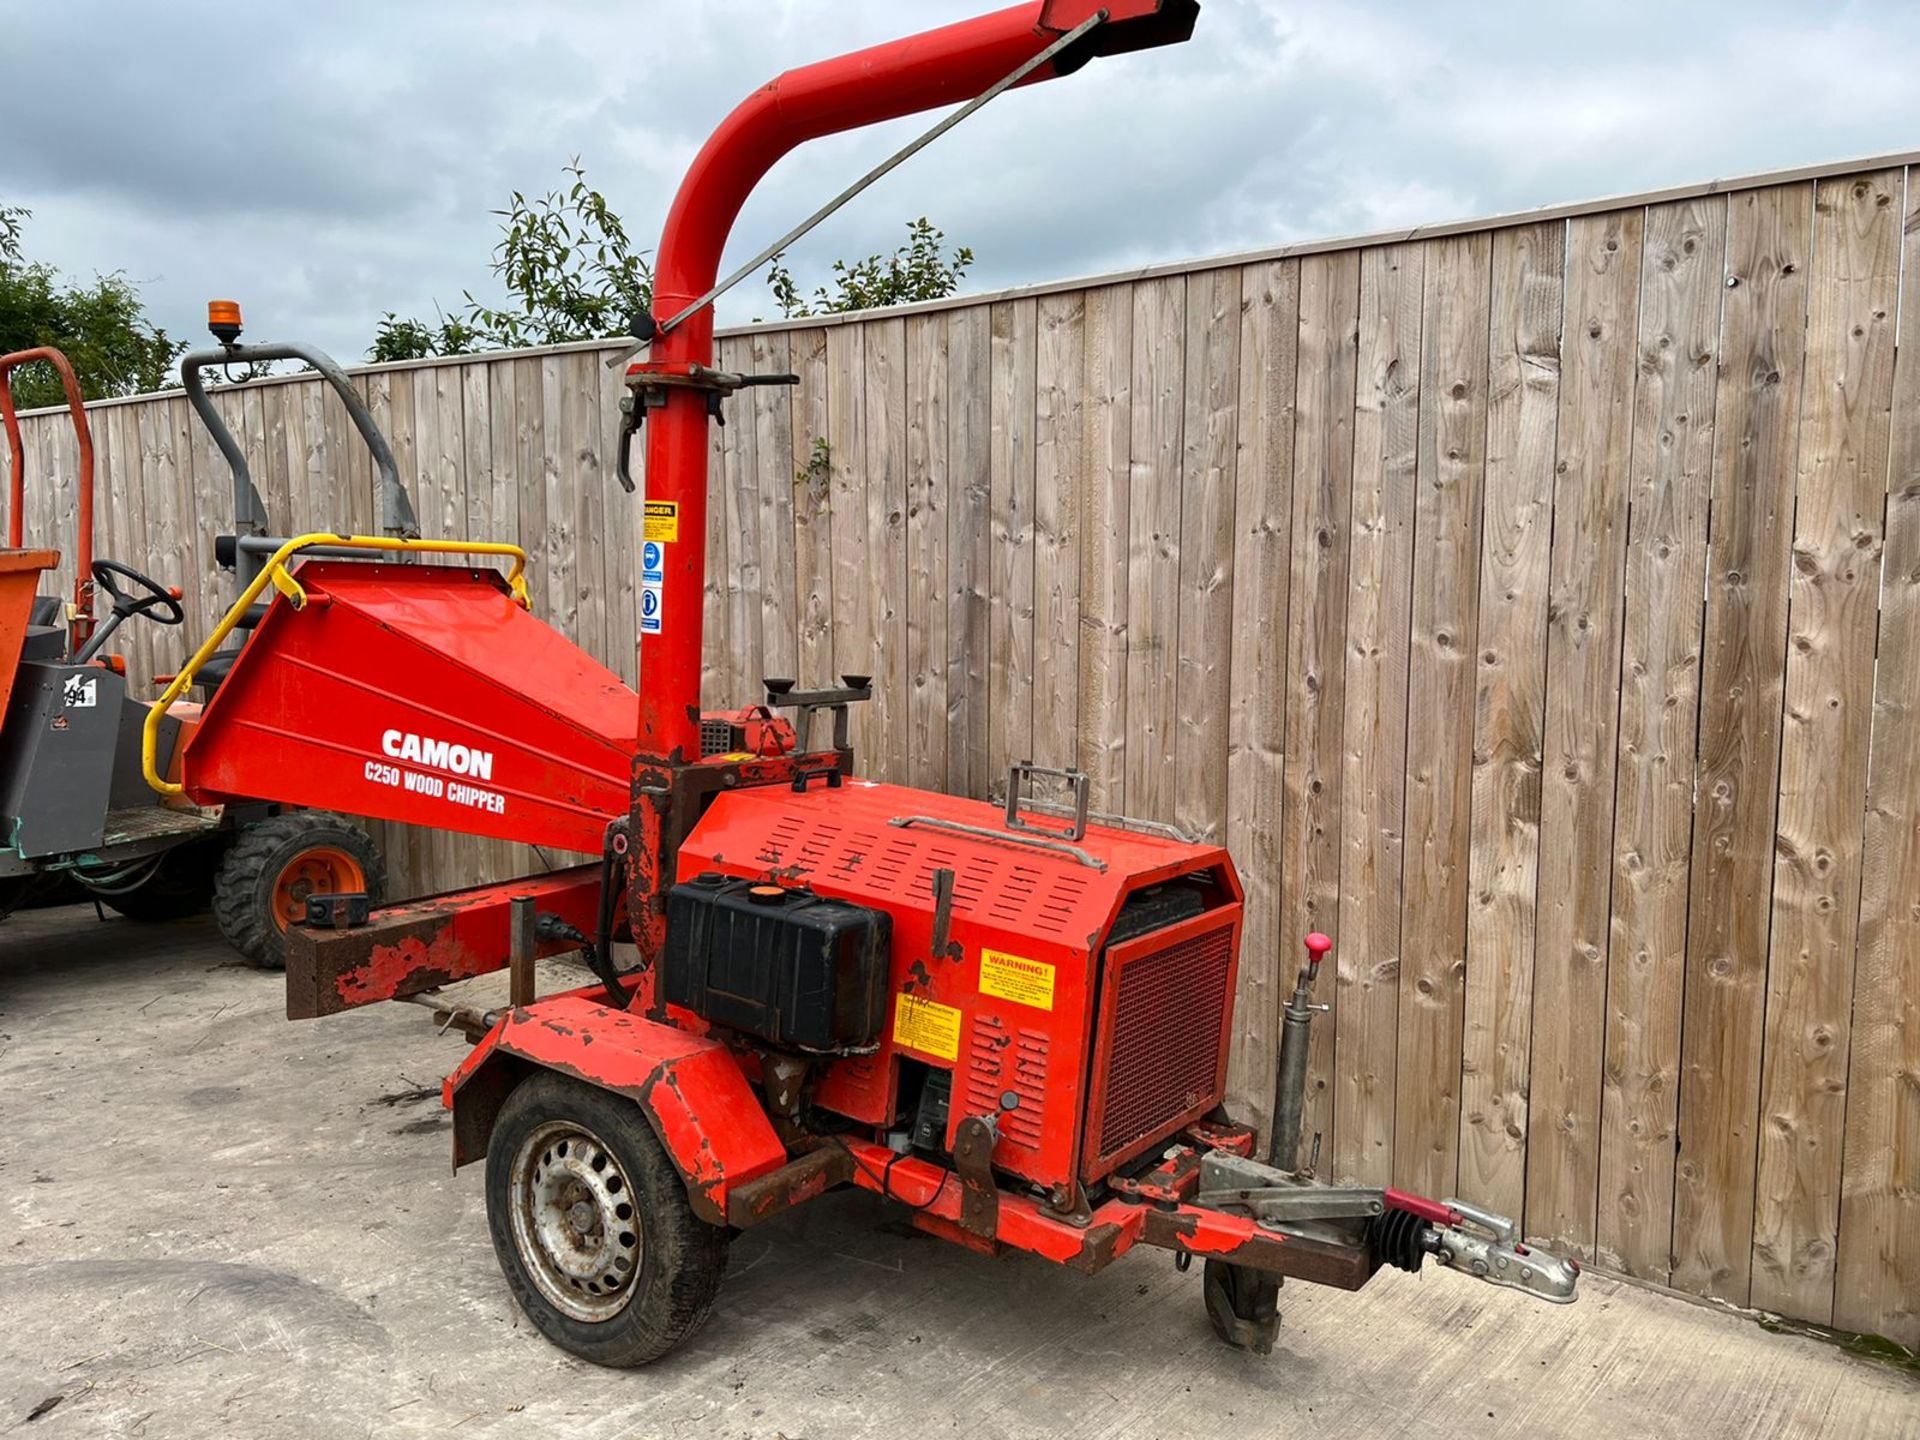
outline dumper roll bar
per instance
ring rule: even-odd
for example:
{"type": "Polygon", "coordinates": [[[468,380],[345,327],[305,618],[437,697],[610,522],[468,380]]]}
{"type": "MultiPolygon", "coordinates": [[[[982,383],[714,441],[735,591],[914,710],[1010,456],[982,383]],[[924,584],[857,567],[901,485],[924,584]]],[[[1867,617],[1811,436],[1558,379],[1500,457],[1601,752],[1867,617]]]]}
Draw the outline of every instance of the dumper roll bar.
{"type": "Polygon", "coordinates": [[[40,346],[0,356],[0,415],[4,420],[12,466],[8,526],[8,546],[17,550],[24,546],[25,451],[16,408],[11,393],[11,373],[17,367],[35,361],[45,361],[59,376],[78,441],[78,519],[75,560],[75,584],[69,624],[69,653],[77,653],[94,632],[95,583],[92,572],[94,515],[94,453],[84,400],[74,371],[65,356],[56,348],[40,346]]]}
{"type": "Polygon", "coordinates": [[[201,379],[200,371],[229,364],[290,360],[304,361],[318,373],[342,402],[371,455],[375,464],[382,534],[395,538],[418,539],[420,528],[407,490],[401,481],[392,452],[344,370],[325,353],[294,341],[257,344],[231,344],[190,353],[182,358],[180,372],[187,397],[229,465],[233,477],[236,542],[234,561],[237,594],[243,592],[263,569],[279,543],[258,544],[261,539],[271,539],[270,521],[243,451],[210,400],[201,379]]]}

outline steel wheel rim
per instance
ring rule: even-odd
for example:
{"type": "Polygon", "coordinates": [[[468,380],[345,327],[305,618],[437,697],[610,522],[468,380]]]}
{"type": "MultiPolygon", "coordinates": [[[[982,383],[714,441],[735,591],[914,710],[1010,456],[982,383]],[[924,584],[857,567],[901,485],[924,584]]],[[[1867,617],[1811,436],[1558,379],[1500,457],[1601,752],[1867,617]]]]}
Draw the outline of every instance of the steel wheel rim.
{"type": "Polygon", "coordinates": [[[543,1298],[568,1317],[592,1324],[617,1316],[630,1303],[645,1251],[631,1180],[617,1157],[593,1132],[575,1121],[548,1121],[531,1132],[514,1154],[509,1177],[511,1234],[525,1273],[543,1298]]]}
{"type": "Polygon", "coordinates": [[[314,894],[335,894],[364,891],[366,887],[365,872],[359,862],[344,850],[330,846],[315,846],[296,855],[280,872],[275,881],[272,906],[275,923],[281,932],[286,932],[294,922],[305,919],[307,898],[314,894]]]}

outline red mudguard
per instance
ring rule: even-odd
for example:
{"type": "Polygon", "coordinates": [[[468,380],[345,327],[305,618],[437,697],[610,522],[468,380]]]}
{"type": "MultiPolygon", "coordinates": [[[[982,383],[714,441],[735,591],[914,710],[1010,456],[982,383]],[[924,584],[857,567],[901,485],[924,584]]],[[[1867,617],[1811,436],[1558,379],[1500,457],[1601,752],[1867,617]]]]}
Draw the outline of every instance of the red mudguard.
{"type": "Polygon", "coordinates": [[[684,1178],[694,1213],[713,1224],[725,1223],[728,1190],[784,1164],[788,1156],[730,1050],[718,1042],[606,1006],[580,995],[561,995],[509,1012],[445,1081],[442,1100],[455,1116],[455,1167],[483,1158],[498,1110],[513,1086],[533,1067],[557,1071],[632,1099],[640,1106],[684,1178]]]}

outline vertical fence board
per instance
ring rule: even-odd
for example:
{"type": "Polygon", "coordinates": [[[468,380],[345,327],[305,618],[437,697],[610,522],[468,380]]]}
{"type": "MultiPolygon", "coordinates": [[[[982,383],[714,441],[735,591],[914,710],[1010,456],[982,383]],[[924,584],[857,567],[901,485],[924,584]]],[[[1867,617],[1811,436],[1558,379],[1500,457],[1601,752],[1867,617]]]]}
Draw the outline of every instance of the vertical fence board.
{"type": "MultiPolygon", "coordinates": [[[[867,501],[865,471],[865,327],[836,327],[827,334],[828,437],[830,444],[833,630],[836,673],[874,673],[867,547],[867,501]]],[[[874,758],[869,743],[870,705],[852,706],[850,732],[859,765],[871,772],[874,758]]]]}
{"type": "Polygon", "coordinates": [[[1812,186],[1795,185],[1731,196],[1715,412],[1715,443],[1683,1025],[1684,1044],[1674,1202],[1673,1284],[1743,1304],[1749,1299],[1755,1156],[1787,617],[1788,564],[1805,329],[1812,186]]]}
{"type": "Polygon", "coordinates": [[[1725,200],[1714,198],[1652,207],[1647,216],[1640,300],[1620,698],[1596,1255],[1608,1267],[1664,1283],[1669,1275],[1675,1128],[1699,686],[1700,643],[1713,437],[1714,368],[1725,252],[1725,200]]]}
{"type": "MultiPolygon", "coordinates": [[[[635,436],[628,457],[628,471],[637,488],[630,493],[618,478],[618,456],[621,404],[626,395],[624,367],[607,367],[604,355],[595,353],[590,374],[598,381],[601,421],[599,437],[599,482],[604,498],[604,530],[599,543],[605,609],[606,649],[598,657],[631,687],[637,679],[638,590],[644,507],[638,490],[642,467],[643,437],[635,436]]],[[[752,392],[754,406],[777,404],[783,417],[789,402],[786,396],[761,390],[752,392]]],[[[785,542],[790,560],[792,539],[790,533],[785,542]]],[[[510,496],[500,502],[504,509],[510,502],[510,496]]]]}
{"type": "Polygon", "coordinates": [[[1920,908],[1913,903],[1920,870],[1920,186],[1910,168],[1906,177],[1905,238],[1897,374],[1894,394],[1879,660],[1863,843],[1863,876],[1851,1062],[1849,1069],[1834,1324],[1889,1335],[1911,1348],[1920,1345],[1920,908]]]}
{"type": "Polygon", "coordinates": [[[865,707],[871,711],[866,772],[899,783],[907,774],[906,747],[908,728],[905,652],[906,537],[906,364],[904,320],[896,318],[874,321],[866,328],[864,458],[867,493],[865,582],[869,591],[868,610],[872,633],[874,699],[865,707]]]}
{"type": "Polygon", "coordinates": [[[1368,250],[1361,256],[1358,385],[1354,406],[1354,466],[1348,594],[1338,931],[1333,1176],[1352,1183],[1385,1184],[1391,1182],[1397,1052],[1411,579],[1416,497],[1425,249],[1416,244],[1368,250]]]}
{"type": "Polygon", "coordinates": [[[1888,461],[1903,176],[1898,170],[1820,182],[1816,192],[1814,249],[1798,470],[1757,1175],[1752,1298],[1755,1305],[1827,1322],[1832,1310],[1859,896],[1862,816],[1866,793],[1888,461]]]}
{"type": "Polygon", "coordinates": [[[838,683],[834,666],[831,540],[831,467],[818,447],[829,439],[830,423],[827,341],[825,331],[795,331],[789,338],[792,369],[800,378],[791,399],[795,588],[798,681],[803,689],[838,683]]]}
{"type": "MultiPolygon", "coordinates": [[[[748,388],[722,403],[729,420],[722,440],[724,512],[713,517],[726,525],[729,551],[728,570],[724,578],[730,643],[729,679],[723,704],[727,709],[764,700],[760,681],[770,673],[765,663],[763,597],[765,566],[761,535],[757,436],[752,409],[756,391],[748,388]]],[[[736,336],[721,340],[720,367],[735,373],[749,373],[754,367],[750,339],[736,336]]]]}
{"type": "Polygon", "coordinates": [[[1082,502],[1084,498],[1083,423],[1086,305],[1084,294],[1042,297],[1038,303],[1035,417],[1033,699],[1031,758],[1042,765],[1071,768],[1076,758],[1080,716],[1079,677],[1082,502]]]}
{"type": "Polygon", "coordinates": [[[1127,287],[1107,287],[1086,294],[1084,392],[1082,404],[1084,487],[1080,507],[1080,627],[1076,766],[1088,775],[1092,807],[1112,813],[1125,813],[1127,636],[1129,585],[1132,340],[1133,300],[1127,287]]]}
{"type": "Polygon", "coordinates": [[[911,316],[906,323],[906,401],[907,585],[906,592],[907,784],[944,789],[948,782],[947,671],[948,640],[947,535],[949,491],[947,409],[949,385],[946,315],[911,316]]]}
{"type": "Polygon", "coordinates": [[[1459,1171],[1462,1196],[1517,1218],[1524,1210],[1543,739],[1552,498],[1559,398],[1565,223],[1547,222],[1500,231],[1493,236],[1487,449],[1476,660],[1475,731],[1469,850],[1468,955],[1463,1037],[1459,1171]]]}
{"type": "MultiPolygon", "coordinates": [[[[703,627],[701,697],[703,710],[726,709],[734,703],[736,688],[729,580],[734,547],[727,523],[725,432],[717,426],[709,426],[709,456],[706,480],[707,520],[704,537],[705,569],[702,591],[703,627]]],[[[682,539],[676,543],[700,543],[702,537],[686,535],[682,516],[682,539]]],[[[863,459],[856,454],[850,462],[857,481],[863,459]]],[[[863,538],[845,542],[848,550],[863,548],[863,538]]],[[[834,538],[837,565],[843,540],[837,533],[834,538]]],[[[675,622],[671,615],[662,614],[662,628],[675,622]]],[[[859,384],[859,372],[855,370],[852,384],[859,384]]]]}
{"type": "Polygon", "coordinates": [[[1034,513],[1035,491],[1034,441],[1037,344],[1037,303],[1029,299],[996,303],[991,310],[989,623],[990,644],[987,683],[989,714],[985,782],[990,789],[1004,784],[1010,762],[1030,759],[1033,750],[1035,589],[1034,513]]]}
{"type": "Polygon", "coordinates": [[[983,797],[990,782],[987,760],[990,706],[987,666],[990,648],[989,569],[991,551],[992,355],[991,317],[987,307],[974,307],[949,315],[948,470],[948,780],[953,793],[983,797]]]}
{"type": "MultiPolygon", "coordinates": [[[[1350,253],[1306,258],[1301,262],[1291,538],[1292,585],[1288,613],[1285,791],[1282,810],[1282,896],[1277,979],[1281,999],[1301,958],[1301,937],[1312,931],[1333,932],[1337,943],[1347,583],[1354,452],[1352,415],[1357,383],[1360,257],[1350,253]]],[[[1326,1133],[1335,1025],[1322,1022],[1314,1027],[1308,1092],[1301,1122],[1303,1155],[1310,1159],[1315,1136],[1326,1133]]],[[[1324,987],[1315,998],[1332,1003],[1332,987],[1324,987]]]]}
{"type": "Polygon", "coordinates": [[[1124,788],[1129,815],[1171,822],[1176,808],[1175,731],[1177,696],[1176,646],[1178,633],[1179,533],[1184,406],[1185,276],[1145,281],[1133,288],[1132,439],[1128,485],[1127,736],[1124,788]]]}
{"type": "Polygon", "coordinates": [[[1528,1153],[1527,1230],[1591,1257],[1595,1239],[1622,616],[1633,428],[1634,348],[1644,226],[1642,211],[1576,219],[1569,227],[1551,586],[1531,1094],[1535,1127],[1528,1153]]]}
{"type": "Polygon", "coordinates": [[[1228,1089],[1231,1110],[1267,1135],[1271,1119],[1282,986],[1291,949],[1279,934],[1284,793],[1292,501],[1300,298],[1300,262],[1288,260],[1246,267],[1242,275],[1242,311],[1236,436],[1231,674],[1227,770],[1229,797],[1226,843],[1238,862],[1246,898],[1228,1089]]]}
{"type": "Polygon", "coordinates": [[[1469,639],[1476,635],[1489,369],[1491,242],[1481,234],[1432,242],[1425,256],[1409,660],[1403,899],[1393,1169],[1397,1181],[1429,1194],[1452,1194],[1457,1184],[1476,674],[1469,639]]]}
{"type": "Polygon", "coordinates": [[[1174,822],[1187,834],[1217,843],[1224,839],[1228,800],[1226,756],[1229,731],[1237,390],[1242,293],[1240,271],[1222,268],[1189,281],[1185,354],[1176,662],[1177,719],[1170,738],[1175,752],[1174,822]]]}
{"type": "MultiPolygon", "coordinates": [[[[755,463],[751,499],[755,506],[762,565],[762,591],[758,598],[765,672],[751,677],[750,699],[761,700],[758,687],[765,677],[797,678],[799,618],[796,581],[796,447],[792,424],[792,402],[783,387],[771,386],[749,390],[750,408],[743,411],[741,423],[750,423],[754,429],[755,463]]],[[[752,336],[749,355],[754,374],[791,374],[789,337],[785,332],[752,336]]]]}

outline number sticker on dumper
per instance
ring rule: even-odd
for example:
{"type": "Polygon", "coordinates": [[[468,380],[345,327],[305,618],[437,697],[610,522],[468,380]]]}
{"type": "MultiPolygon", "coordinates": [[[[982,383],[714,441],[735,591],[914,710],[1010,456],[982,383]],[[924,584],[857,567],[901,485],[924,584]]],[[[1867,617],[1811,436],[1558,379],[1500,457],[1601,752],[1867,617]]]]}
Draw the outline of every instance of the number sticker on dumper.
{"type": "Polygon", "coordinates": [[[1051,1011],[1053,1007],[1056,967],[1052,964],[990,949],[983,949],[981,953],[979,988],[980,994],[993,996],[1036,1008],[1051,1011]]]}

